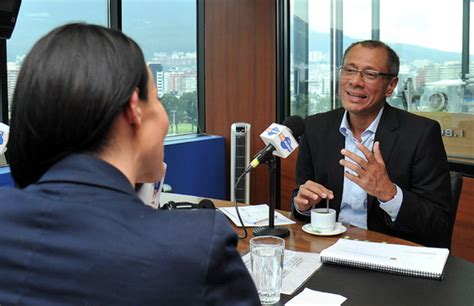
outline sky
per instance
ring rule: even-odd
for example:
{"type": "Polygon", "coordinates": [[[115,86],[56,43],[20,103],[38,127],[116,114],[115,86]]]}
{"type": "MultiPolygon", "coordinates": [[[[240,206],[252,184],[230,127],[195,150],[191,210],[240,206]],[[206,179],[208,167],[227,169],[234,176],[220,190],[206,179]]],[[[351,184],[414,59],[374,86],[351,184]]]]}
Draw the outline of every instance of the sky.
{"type": "MultiPolygon", "coordinates": [[[[462,45],[462,0],[380,0],[380,39],[388,43],[400,43],[416,45],[446,51],[460,52],[462,45]]],[[[344,34],[353,38],[362,39],[370,38],[371,24],[371,0],[344,0],[343,4],[344,34]]],[[[319,32],[328,32],[330,23],[330,0],[308,0],[309,26],[311,30],[319,32]]],[[[471,22],[471,38],[474,34],[473,22],[471,22]]],[[[471,39],[471,49],[474,49],[474,39],[471,39]]],[[[474,9],[471,7],[471,16],[474,16],[474,9]]]]}
{"type": "MultiPolygon", "coordinates": [[[[429,48],[460,53],[462,48],[462,0],[380,0],[381,13],[380,20],[381,26],[380,39],[388,43],[398,43],[416,45],[429,48]]],[[[124,22],[124,31],[138,41],[149,58],[154,51],[166,51],[175,50],[184,51],[195,50],[195,38],[190,36],[195,28],[195,0],[123,0],[124,22]],[[160,40],[149,40],[150,33],[160,36],[160,40]],[[193,42],[190,46],[189,41],[193,42]]],[[[34,41],[53,27],[70,20],[82,20],[85,15],[88,22],[106,24],[106,0],[83,0],[71,2],[67,0],[23,0],[18,22],[12,37],[9,42],[9,60],[14,60],[16,55],[26,53],[34,41]]],[[[366,39],[371,37],[371,0],[342,0],[337,2],[343,3],[344,34],[354,39],[366,39]]],[[[309,26],[312,31],[328,33],[330,26],[330,0],[307,0],[308,4],[309,26]]],[[[474,38],[472,38],[470,50],[474,50],[474,38]]],[[[474,26],[471,26],[471,38],[474,34],[474,26]]],[[[302,2],[292,0],[292,5],[302,2]]],[[[474,19],[474,8],[471,14],[474,19]]]]}
{"type": "MultiPolygon", "coordinates": [[[[122,0],[123,22],[123,31],[137,41],[143,50],[147,60],[151,58],[155,52],[170,52],[174,51],[195,52],[196,48],[196,8],[195,0],[122,0]]],[[[67,22],[80,21],[103,25],[107,25],[107,0],[23,0],[18,18],[12,37],[8,42],[8,61],[15,61],[17,57],[27,53],[35,41],[55,27],[67,22]]]]}

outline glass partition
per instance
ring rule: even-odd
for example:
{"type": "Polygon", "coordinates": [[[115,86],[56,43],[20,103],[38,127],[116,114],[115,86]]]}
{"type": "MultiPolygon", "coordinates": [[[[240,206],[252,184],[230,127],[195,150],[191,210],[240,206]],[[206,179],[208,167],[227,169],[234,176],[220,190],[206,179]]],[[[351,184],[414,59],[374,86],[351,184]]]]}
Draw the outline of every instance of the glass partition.
{"type": "Polygon", "coordinates": [[[389,103],[393,105],[411,112],[437,120],[442,126],[443,141],[451,159],[462,159],[474,161],[474,105],[472,97],[474,85],[468,77],[462,75],[462,35],[463,5],[462,1],[421,1],[400,0],[396,2],[388,1],[381,1],[380,10],[380,39],[391,44],[400,57],[401,61],[400,79],[396,93],[389,103]]]}
{"type": "Polygon", "coordinates": [[[332,108],[331,87],[332,80],[331,71],[330,44],[330,0],[314,1],[302,0],[300,1],[291,1],[290,40],[291,38],[290,59],[290,80],[291,114],[303,116],[310,114],[327,111],[332,108]]]}
{"type": "MultiPolygon", "coordinates": [[[[351,1],[333,0],[312,1],[304,0],[291,0],[290,4],[291,70],[290,80],[291,96],[291,113],[305,116],[314,113],[323,112],[336,107],[337,92],[335,68],[342,58],[342,51],[352,42],[365,39],[379,39],[389,44],[399,54],[401,62],[398,88],[389,101],[391,105],[438,121],[442,128],[443,140],[450,160],[474,165],[474,75],[474,61],[468,52],[474,55],[473,21],[463,28],[463,18],[468,18],[462,0],[442,0],[438,1],[422,0],[355,0],[351,1]],[[463,56],[469,58],[468,64],[463,68],[463,56]],[[471,47],[463,50],[463,43],[471,47]],[[461,73],[468,70],[472,73],[461,73]]],[[[473,16],[473,7],[468,10],[473,16]]]]}

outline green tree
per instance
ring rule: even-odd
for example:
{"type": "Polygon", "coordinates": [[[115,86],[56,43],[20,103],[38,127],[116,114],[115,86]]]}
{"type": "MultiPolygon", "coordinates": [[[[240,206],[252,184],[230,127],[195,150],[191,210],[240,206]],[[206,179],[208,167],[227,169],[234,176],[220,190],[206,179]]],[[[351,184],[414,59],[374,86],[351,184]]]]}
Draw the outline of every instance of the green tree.
{"type": "Polygon", "coordinates": [[[191,124],[192,129],[194,130],[194,128],[197,124],[197,92],[195,91],[193,92],[189,92],[183,93],[183,94],[180,98],[180,104],[184,109],[186,116],[186,117],[185,121],[191,124]]]}
{"type": "Polygon", "coordinates": [[[300,116],[304,118],[308,115],[308,98],[307,94],[300,94],[299,96],[293,97],[292,96],[291,103],[291,114],[300,116]]]}
{"type": "Polygon", "coordinates": [[[330,111],[332,107],[332,102],[329,95],[325,96],[321,96],[318,94],[310,94],[309,97],[308,111],[308,115],[330,111]]]}
{"type": "Polygon", "coordinates": [[[168,114],[169,115],[172,111],[176,111],[178,107],[179,103],[179,100],[175,95],[167,93],[163,95],[160,100],[168,114]]]}
{"type": "Polygon", "coordinates": [[[180,102],[178,98],[174,95],[169,93],[162,95],[161,101],[168,115],[170,123],[170,129],[169,133],[173,134],[177,134],[179,133],[178,126],[179,122],[180,124],[180,102]]]}

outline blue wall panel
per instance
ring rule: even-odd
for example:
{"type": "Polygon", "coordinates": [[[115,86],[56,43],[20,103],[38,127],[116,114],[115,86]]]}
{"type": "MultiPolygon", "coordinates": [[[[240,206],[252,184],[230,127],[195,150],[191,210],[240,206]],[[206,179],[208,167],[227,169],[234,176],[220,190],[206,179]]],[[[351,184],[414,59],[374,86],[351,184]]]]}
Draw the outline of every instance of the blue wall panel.
{"type": "Polygon", "coordinates": [[[4,167],[0,167],[0,187],[3,186],[11,186],[15,185],[13,183],[12,176],[11,178],[9,167],[5,166],[4,167]]]}
{"type": "MultiPolygon", "coordinates": [[[[189,137],[177,137],[174,139],[167,139],[165,142],[165,161],[168,167],[165,179],[165,183],[171,185],[174,193],[178,193],[210,198],[225,199],[225,174],[224,138],[220,136],[191,136],[189,137]]],[[[0,167],[0,186],[8,185],[13,186],[13,182],[8,167],[0,167]]]]}
{"type": "Polygon", "coordinates": [[[197,196],[221,199],[225,199],[226,186],[225,171],[224,138],[220,136],[193,136],[195,137],[183,139],[181,138],[175,140],[169,139],[165,142],[165,161],[168,167],[165,179],[165,184],[171,185],[174,193],[193,195],[197,196]]]}

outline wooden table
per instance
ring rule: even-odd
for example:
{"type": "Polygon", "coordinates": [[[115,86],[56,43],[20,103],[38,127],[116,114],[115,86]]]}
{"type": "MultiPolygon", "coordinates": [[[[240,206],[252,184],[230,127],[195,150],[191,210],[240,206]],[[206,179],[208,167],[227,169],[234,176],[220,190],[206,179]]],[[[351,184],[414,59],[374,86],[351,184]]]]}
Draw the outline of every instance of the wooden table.
{"type": "MultiPolygon", "coordinates": [[[[474,305],[474,264],[462,259],[450,255],[445,267],[445,278],[440,281],[373,271],[334,265],[324,265],[299,289],[291,296],[282,294],[280,302],[276,306],[283,305],[294,296],[301,292],[305,287],[315,290],[339,294],[348,298],[342,306],[359,305],[369,306],[390,305],[438,305],[442,306],[449,305],[474,305]]],[[[336,236],[326,237],[311,235],[306,233],[302,230],[303,222],[298,221],[294,224],[289,226],[290,236],[285,239],[285,249],[319,253],[324,249],[336,242],[338,238],[346,237],[354,239],[410,245],[416,245],[415,243],[372,231],[344,225],[349,229],[344,233],[336,236]]],[[[162,193],[160,202],[165,203],[169,201],[198,203],[202,198],[190,196],[162,193]]],[[[250,227],[247,239],[239,240],[238,251],[243,254],[249,251],[249,240],[254,236],[250,227]]],[[[217,200],[212,200],[217,207],[224,206],[232,206],[232,202],[217,200]]],[[[242,229],[233,226],[237,233],[242,236],[242,229]]],[[[281,212],[290,218],[290,212],[281,212]]]]}
{"type": "MultiPolygon", "coordinates": [[[[295,220],[297,223],[287,226],[290,230],[290,236],[285,239],[286,249],[300,251],[320,253],[324,249],[332,245],[340,238],[346,237],[351,239],[366,240],[374,242],[381,242],[394,243],[408,245],[417,245],[415,243],[373,231],[362,229],[345,224],[347,231],[342,234],[334,236],[321,236],[311,235],[303,231],[302,226],[306,223],[295,220]]],[[[165,203],[169,201],[198,203],[203,198],[192,196],[162,193],[160,201],[165,203]]],[[[248,235],[246,239],[239,240],[238,250],[242,253],[248,252],[249,248],[249,240],[253,237],[252,228],[248,228],[248,235]]],[[[213,203],[218,207],[226,207],[235,205],[232,202],[212,199],[213,203]]],[[[243,235],[243,229],[237,227],[231,222],[233,227],[240,237],[243,235]]],[[[290,218],[290,212],[284,211],[278,211],[290,218]]]]}

